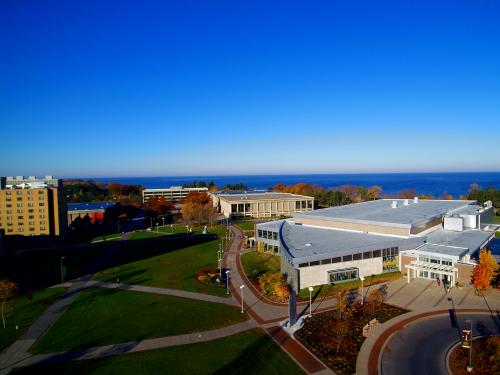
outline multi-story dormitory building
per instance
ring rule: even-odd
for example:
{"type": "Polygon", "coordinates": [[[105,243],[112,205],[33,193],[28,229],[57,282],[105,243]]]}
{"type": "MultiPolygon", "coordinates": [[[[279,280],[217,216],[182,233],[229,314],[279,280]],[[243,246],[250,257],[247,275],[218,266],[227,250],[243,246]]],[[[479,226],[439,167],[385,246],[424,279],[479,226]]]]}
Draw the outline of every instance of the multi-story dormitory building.
{"type": "Polygon", "coordinates": [[[67,226],[67,216],[66,203],[61,180],[48,176],[44,178],[37,178],[33,176],[26,178],[20,176],[15,177],[2,177],[0,180],[0,228],[7,236],[11,235],[34,236],[39,235],[58,236],[65,233],[67,226]]]}
{"type": "Polygon", "coordinates": [[[280,255],[282,272],[287,274],[290,284],[297,290],[311,286],[341,282],[381,273],[399,270],[405,275],[409,283],[413,278],[441,279],[453,286],[458,281],[468,284],[477,252],[488,245],[498,227],[492,224],[493,208],[490,201],[481,206],[474,201],[442,200],[384,199],[306,212],[295,213],[291,219],[256,224],[257,247],[280,255]]]}

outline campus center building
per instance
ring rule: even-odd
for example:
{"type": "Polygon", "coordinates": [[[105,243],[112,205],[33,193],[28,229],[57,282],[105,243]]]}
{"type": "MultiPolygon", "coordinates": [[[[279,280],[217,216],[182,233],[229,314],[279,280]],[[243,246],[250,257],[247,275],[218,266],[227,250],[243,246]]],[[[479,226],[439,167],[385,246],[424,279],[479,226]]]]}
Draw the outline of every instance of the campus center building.
{"type": "Polygon", "coordinates": [[[169,200],[175,203],[179,202],[184,198],[191,192],[201,192],[208,193],[208,187],[185,188],[180,186],[171,186],[170,188],[150,189],[144,189],[142,193],[143,197],[143,204],[153,197],[164,198],[165,200],[169,200]]]}
{"type": "Polygon", "coordinates": [[[474,201],[442,200],[422,200],[415,199],[384,199],[294,214],[292,219],[256,224],[256,236],[258,248],[281,255],[281,271],[286,274],[291,285],[296,290],[311,286],[337,283],[386,272],[399,271],[406,275],[408,282],[415,278],[442,279],[453,285],[458,281],[469,283],[471,270],[475,264],[474,255],[488,244],[498,227],[492,224],[493,208],[490,201],[481,206],[474,201]]]}
{"type": "Polygon", "coordinates": [[[218,212],[227,218],[243,218],[247,217],[254,218],[289,216],[297,212],[304,211],[312,211],[314,206],[314,198],[312,197],[288,193],[274,192],[250,192],[248,193],[212,193],[212,201],[218,212]]]}
{"type": "Polygon", "coordinates": [[[58,236],[65,233],[67,226],[67,211],[65,197],[62,185],[62,181],[51,176],[47,176],[43,178],[16,176],[18,177],[4,177],[0,179],[0,228],[4,231],[5,235],[15,235],[30,236],[43,235],[58,236]]]}

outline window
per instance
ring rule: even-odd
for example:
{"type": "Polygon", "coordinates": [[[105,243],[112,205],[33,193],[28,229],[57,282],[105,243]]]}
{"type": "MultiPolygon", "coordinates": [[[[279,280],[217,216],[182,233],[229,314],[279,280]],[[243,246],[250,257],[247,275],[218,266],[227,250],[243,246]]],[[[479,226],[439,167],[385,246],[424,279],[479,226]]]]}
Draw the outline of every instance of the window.
{"type": "Polygon", "coordinates": [[[312,201],[307,201],[307,208],[310,208],[311,210],[312,206],[312,201]]]}
{"type": "Polygon", "coordinates": [[[21,197],[17,197],[17,201],[21,201],[24,199],[21,197]]]}
{"type": "Polygon", "coordinates": [[[24,205],[21,203],[17,203],[16,205],[17,207],[21,207],[24,205]]]}
{"type": "Polygon", "coordinates": [[[259,229],[258,232],[258,237],[263,238],[263,231],[259,229]]]}
{"type": "Polygon", "coordinates": [[[30,227],[29,230],[29,231],[33,231],[36,229],[34,227],[30,227]]]}
{"type": "Polygon", "coordinates": [[[332,258],[332,263],[339,263],[343,260],[342,259],[341,257],[334,257],[336,258],[332,258]]]}
{"type": "Polygon", "coordinates": [[[274,246],[274,252],[275,254],[279,254],[279,246],[274,246]]]}
{"type": "Polygon", "coordinates": [[[344,262],[348,261],[352,261],[352,255],[346,255],[342,257],[342,261],[344,262]]]}
{"type": "Polygon", "coordinates": [[[232,213],[236,213],[237,211],[237,204],[232,204],[231,207],[231,211],[232,213]]]}
{"type": "Polygon", "coordinates": [[[28,217],[29,219],[33,219],[34,217],[34,215],[29,215],[28,217]]]}
{"type": "Polygon", "coordinates": [[[399,263],[398,258],[398,254],[399,252],[397,247],[395,247],[391,248],[383,249],[382,253],[383,255],[383,271],[385,272],[389,272],[393,271],[398,270],[398,265],[399,263]]]}
{"type": "Polygon", "coordinates": [[[342,269],[338,270],[328,271],[328,275],[329,283],[331,284],[344,282],[357,279],[358,277],[358,269],[356,268],[350,268],[346,269],[342,269]]]}
{"type": "Polygon", "coordinates": [[[12,204],[8,203],[6,205],[7,209],[8,208],[12,207],[12,204]]]}
{"type": "Polygon", "coordinates": [[[330,264],[332,263],[332,259],[330,258],[326,259],[321,260],[321,264],[330,264]]]}
{"type": "Polygon", "coordinates": [[[299,265],[299,269],[300,268],[308,267],[309,263],[300,263],[299,265]]]}
{"type": "Polygon", "coordinates": [[[316,266],[320,264],[320,261],[312,261],[311,263],[310,261],[310,266],[316,266]]]}
{"type": "Polygon", "coordinates": [[[22,209],[18,209],[17,212],[18,213],[23,213],[23,210],[22,209]]]}
{"type": "Polygon", "coordinates": [[[362,258],[362,254],[360,253],[355,253],[357,254],[353,254],[353,260],[361,260],[362,258]]]}
{"type": "Polygon", "coordinates": [[[44,206],[44,204],[45,203],[41,202],[40,201],[39,206],[44,206]]]}
{"type": "Polygon", "coordinates": [[[272,232],[273,240],[277,240],[278,239],[277,236],[277,232],[272,232]]]}
{"type": "Polygon", "coordinates": [[[452,260],[450,259],[442,259],[441,264],[451,266],[452,264],[452,260]]]}
{"type": "Polygon", "coordinates": [[[363,259],[368,259],[372,258],[372,252],[370,251],[366,252],[364,252],[363,255],[363,259]]]}
{"type": "Polygon", "coordinates": [[[41,231],[45,231],[46,229],[46,227],[45,226],[41,226],[40,229],[41,231]]]}
{"type": "Polygon", "coordinates": [[[43,220],[41,220],[40,223],[40,225],[44,225],[47,223],[43,220]]]}
{"type": "Polygon", "coordinates": [[[381,250],[374,250],[373,253],[373,257],[376,258],[381,257],[381,250]]]}
{"type": "Polygon", "coordinates": [[[33,209],[29,209],[28,211],[29,213],[33,213],[35,211],[33,209]]]}
{"type": "Polygon", "coordinates": [[[28,203],[28,207],[32,207],[35,205],[32,203],[28,203]]]}
{"type": "Polygon", "coordinates": [[[419,257],[419,261],[422,262],[429,262],[429,258],[427,256],[421,255],[419,257]]]}
{"type": "Polygon", "coordinates": [[[17,219],[19,220],[23,220],[23,216],[18,216],[17,219]]]}

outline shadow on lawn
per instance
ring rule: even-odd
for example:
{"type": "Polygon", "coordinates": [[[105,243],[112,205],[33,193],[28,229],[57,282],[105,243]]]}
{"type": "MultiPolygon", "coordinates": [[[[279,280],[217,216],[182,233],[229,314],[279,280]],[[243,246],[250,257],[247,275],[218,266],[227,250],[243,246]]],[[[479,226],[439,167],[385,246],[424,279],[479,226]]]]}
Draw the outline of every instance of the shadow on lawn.
{"type": "Polygon", "coordinates": [[[61,256],[64,257],[62,264],[66,267],[67,273],[65,280],[73,279],[108,268],[117,266],[181,249],[187,247],[211,241],[217,239],[216,234],[200,235],[172,235],[155,238],[127,241],[114,241],[106,243],[88,244],[70,247],[60,247],[51,249],[31,250],[16,254],[11,252],[5,255],[0,263],[0,277],[8,277],[19,284],[19,293],[23,294],[31,290],[41,289],[61,282],[61,256]]]}

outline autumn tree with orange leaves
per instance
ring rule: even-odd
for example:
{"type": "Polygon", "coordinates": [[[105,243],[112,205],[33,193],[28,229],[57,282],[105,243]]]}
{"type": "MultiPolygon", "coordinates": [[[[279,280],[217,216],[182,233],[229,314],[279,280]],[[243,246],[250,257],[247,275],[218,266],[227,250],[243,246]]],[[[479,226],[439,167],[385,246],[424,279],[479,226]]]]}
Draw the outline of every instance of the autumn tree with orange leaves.
{"type": "Polygon", "coordinates": [[[474,285],[477,294],[482,295],[485,289],[489,287],[499,267],[495,259],[491,254],[491,251],[485,249],[481,249],[479,256],[479,262],[474,268],[471,278],[472,284],[474,285]]]}
{"type": "Polygon", "coordinates": [[[211,226],[216,223],[217,213],[215,208],[212,204],[210,196],[205,193],[192,191],[181,201],[182,207],[181,212],[185,222],[190,225],[194,223],[200,225],[207,223],[211,226]]]}
{"type": "Polygon", "coordinates": [[[0,308],[3,325],[4,330],[6,327],[6,323],[5,318],[9,311],[10,311],[9,306],[9,302],[14,296],[17,289],[17,284],[7,279],[0,279],[0,308]]]}

